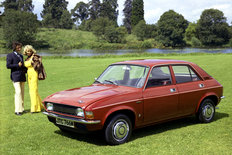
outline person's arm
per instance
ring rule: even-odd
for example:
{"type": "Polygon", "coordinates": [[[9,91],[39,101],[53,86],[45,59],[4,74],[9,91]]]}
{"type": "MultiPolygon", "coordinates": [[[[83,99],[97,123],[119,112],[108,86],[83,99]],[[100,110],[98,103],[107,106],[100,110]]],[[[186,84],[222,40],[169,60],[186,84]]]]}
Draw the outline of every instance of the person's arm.
{"type": "Polygon", "coordinates": [[[6,60],[7,62],[6,67],[9,69],[17,68],[16,69],[21,67],[20,64],[13,64],[13,59],[9,56],[7,56],[7,60],[6,60]]]}

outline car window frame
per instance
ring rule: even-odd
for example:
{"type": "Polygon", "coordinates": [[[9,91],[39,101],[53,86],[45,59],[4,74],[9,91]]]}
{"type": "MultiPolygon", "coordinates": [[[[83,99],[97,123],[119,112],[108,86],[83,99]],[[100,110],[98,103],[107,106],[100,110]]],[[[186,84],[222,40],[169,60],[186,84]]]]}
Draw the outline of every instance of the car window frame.
{"type": "Polygon", "coordinates": [[[151,68],[147,76],[147,79],[144,86],[144,91],[146,89],[150,89],[159,87],[164,86],[170,86],[176,84],[173,82],[175,82],[173,78],[173,71],[170,65],[168,64],[164,64],[162,65],[156,65],[151,68]],[[148,81],[152,71],[155,67],[168,67],[170,73],[171,83],[172,84],[166,85],[160,85],[151,87],[147,87],[148,81]]]}

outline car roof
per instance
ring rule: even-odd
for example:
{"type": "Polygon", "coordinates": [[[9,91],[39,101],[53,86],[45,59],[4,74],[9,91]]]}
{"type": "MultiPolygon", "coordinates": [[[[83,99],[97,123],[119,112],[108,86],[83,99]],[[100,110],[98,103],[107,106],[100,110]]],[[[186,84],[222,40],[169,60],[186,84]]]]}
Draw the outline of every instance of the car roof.
{"type": "Polygon", "coordinates": [[[114,63],[115,64],[131,64],[138,65],[149,66],[151,67],[156,65],[160,65],[175,64],[191,64],[193,63],[181,60],[164,59],[139,59],[137,60],[131,60],[125,61],[114,63]]]}

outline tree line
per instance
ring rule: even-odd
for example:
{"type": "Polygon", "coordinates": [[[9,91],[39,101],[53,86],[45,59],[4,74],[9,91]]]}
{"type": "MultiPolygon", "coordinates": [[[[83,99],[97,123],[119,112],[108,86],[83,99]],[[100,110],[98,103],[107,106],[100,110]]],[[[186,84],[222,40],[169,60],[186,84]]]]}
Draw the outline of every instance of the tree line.
{"type": "Polygon", "coordinates": [[[104,40],[110,43],[126,43],[125,36],[132,33],[137,36],[138,40],[143,41],[149,39],[153,39],[153,42],[159,43],[164,47],[183,47],[187,46],[198,47],[221,46],[226,45],[232,46],[232,26],[228,25],[227,20],[222,11],[215,9],[207,9],[203,11],[199,19],[195,24],[188,21],[180,14],[172,10],[167,11],[163,13],[157,23],[153,24],[146,24],[144,17],[144,4],[143,0],[125,0],[123,12],[124,13],[123,24],[122,26],[118,26],[117,21],[119,13],[117,0],[92,0],[87,3],[81,2],[77,3],[75,7],[69,12],[67,8],[68,2],[65,0],[45,0],[41,14],[42,21],[37,21],[37,15],[33,14],[34,7],[31,0],[6,0],[1,3],[0,7],[4,7],[4,12],[0,14],[0,22],[3,29],[6,46],[10,46],[12,41],[19,40],[25,44],[36,44],[35,36],[39,27],[69,29],[76,28],[81,30],[93,32],[99,40],[104,40]]]}

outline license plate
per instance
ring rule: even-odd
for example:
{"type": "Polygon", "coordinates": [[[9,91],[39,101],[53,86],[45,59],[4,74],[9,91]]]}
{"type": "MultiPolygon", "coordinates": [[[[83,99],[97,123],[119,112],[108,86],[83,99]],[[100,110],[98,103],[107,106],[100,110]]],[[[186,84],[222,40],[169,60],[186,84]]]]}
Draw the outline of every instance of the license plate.
{"type": "Polygon", "coordinates": [[[57,124],[69,127],[74,128],[74,122],[67,120],[59,118],[56,118],[56,124],[57,124]]]}

